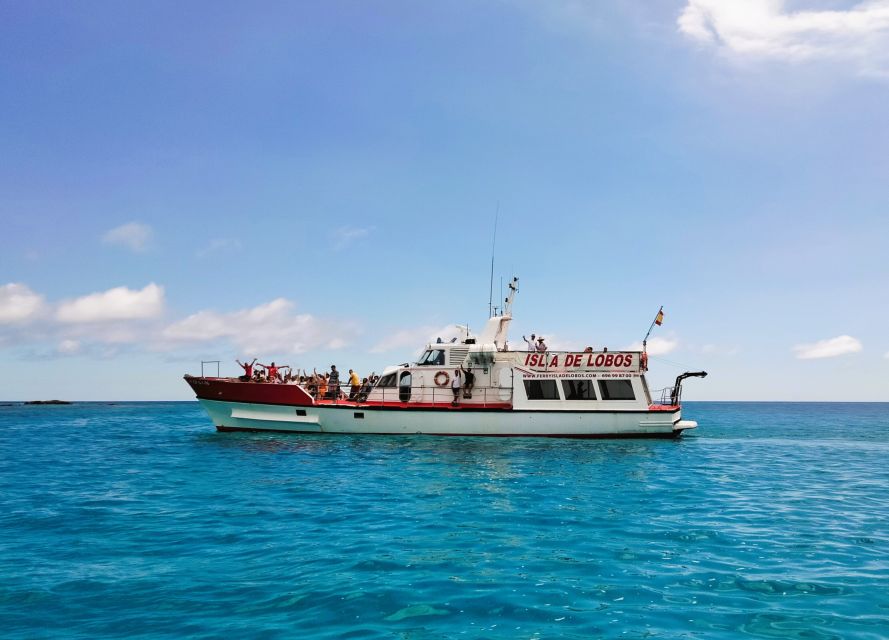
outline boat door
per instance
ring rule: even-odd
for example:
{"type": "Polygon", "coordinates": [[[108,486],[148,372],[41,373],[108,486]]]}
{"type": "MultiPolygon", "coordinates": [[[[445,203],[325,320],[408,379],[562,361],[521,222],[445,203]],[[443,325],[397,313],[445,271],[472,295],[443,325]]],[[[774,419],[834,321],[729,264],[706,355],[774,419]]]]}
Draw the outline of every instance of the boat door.
{"type": "Polygon", "coordinates": [[[404,370],[399,376],[399,402],[409,402],[411,397],[412,377],[410,370],[404,370]]]}
{"type": "Polygon", "coordinates": [[[499,388],[498,396],[501,401],[511,401],[513,394],[513,385],[514,373],[512,367],[501,367],[498,374],[497,381],[497,385],[499,388]]]}

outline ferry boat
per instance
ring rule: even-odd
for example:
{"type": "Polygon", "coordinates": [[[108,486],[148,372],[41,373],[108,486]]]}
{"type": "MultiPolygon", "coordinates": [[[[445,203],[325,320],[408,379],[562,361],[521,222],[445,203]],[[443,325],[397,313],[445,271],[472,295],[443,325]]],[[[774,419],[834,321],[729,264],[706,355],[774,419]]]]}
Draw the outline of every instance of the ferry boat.
{"type": "Polygon", "coordinates": [[[507,338],[518,280],[514,278],[502,310],[491,314],[479,336],[464,328],[463,335],[448,342],[428,342],[418,361],[387,367],[373,386],[354,396],[346,383],[342,388],[346,393],[317,398],[305,384],[241,381],[237,378],[184,376],[219,431],[266,431],[329,434],[349,434],[595,438],[674,438],[698,424],[681,418],[681,382],[689,377],[705,377],[707,372],[685,372],[655,401],[646,381],[647,351],[520,351],[509,349],[507,338]],[[455,393],[451,385],[457,372],[469,370],[474,375],[474,387],[455,393]]]}

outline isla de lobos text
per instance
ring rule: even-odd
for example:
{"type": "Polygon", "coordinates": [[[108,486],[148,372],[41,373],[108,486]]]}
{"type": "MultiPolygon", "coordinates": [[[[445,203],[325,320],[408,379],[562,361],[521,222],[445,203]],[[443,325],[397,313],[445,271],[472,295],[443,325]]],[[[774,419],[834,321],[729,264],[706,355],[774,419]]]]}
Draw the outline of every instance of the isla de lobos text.
{"type": "Polygon", "coordinates": [[[527,353],[522,364],[527,367],[553,369],[551,368],[572,369],[617,369],[628,370],[638,367],[640,361],[638,353],[584,353],[527,353]]]}

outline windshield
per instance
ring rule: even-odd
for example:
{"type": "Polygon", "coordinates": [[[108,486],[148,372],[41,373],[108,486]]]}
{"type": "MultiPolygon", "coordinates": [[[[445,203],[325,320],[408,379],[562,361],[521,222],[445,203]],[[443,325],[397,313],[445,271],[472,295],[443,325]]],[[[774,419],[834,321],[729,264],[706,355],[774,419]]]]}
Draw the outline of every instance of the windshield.
{"type": "Polygon", "coordinates": [[[438,350],[426,350],[417,363],[419,365],[444,365],[444,350],[436,349],[438,350]]]}

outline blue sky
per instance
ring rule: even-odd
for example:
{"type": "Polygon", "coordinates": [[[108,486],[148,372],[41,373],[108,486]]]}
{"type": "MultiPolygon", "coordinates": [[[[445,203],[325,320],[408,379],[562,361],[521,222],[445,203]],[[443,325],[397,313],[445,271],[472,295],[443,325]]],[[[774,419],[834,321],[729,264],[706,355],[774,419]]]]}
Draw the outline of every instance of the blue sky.
{"type": "Polygon", "coordinates": [[[535,330],[555,346],[624,348],[640,340],[660,304],[667,314],[653,344],[652,387],[664,386],[682,370],[704,368],[712,375],[687,388],[687,399],[889,401],[889,355],[886,241],[889,231],[889,2],[718,2],[714,0],[608,3],[556,0],[549,2],[114,3],[5,2],[0,7],[0,383],[3,399],[184,399],[191,396],[180,375],[198,370],[200,359],[223,359],[223,372],[235,373],[233,358],[250,356],[306,367],[353,367],[363,374],[412,357],[425,338],[458,321],[479,329],[486,316],[492,226],[499,206],[495,277],[521,277],[512,342],[535,330]]]}

